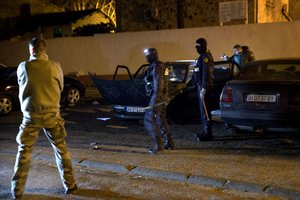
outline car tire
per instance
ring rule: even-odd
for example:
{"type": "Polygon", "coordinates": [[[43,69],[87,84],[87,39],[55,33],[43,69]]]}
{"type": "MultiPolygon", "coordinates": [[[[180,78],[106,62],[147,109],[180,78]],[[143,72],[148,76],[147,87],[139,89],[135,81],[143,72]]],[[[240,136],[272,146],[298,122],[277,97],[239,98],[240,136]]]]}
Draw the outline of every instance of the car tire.
{"type": "Polygon", "coordinates": [[[6,115],[10,113],[13,109],[13,104],[12,100],[9,96],[5,95],[1,95],[0,98],[0,115],[6,115]]]}
{"type": "Polygon", "coordinates": [[[80,92],[81,91],[77,88],[75,87],[71,87],[67,89],[65,95],[65,103],[68,104],[74,104],[78,103],[81,97],[80,92]]]}

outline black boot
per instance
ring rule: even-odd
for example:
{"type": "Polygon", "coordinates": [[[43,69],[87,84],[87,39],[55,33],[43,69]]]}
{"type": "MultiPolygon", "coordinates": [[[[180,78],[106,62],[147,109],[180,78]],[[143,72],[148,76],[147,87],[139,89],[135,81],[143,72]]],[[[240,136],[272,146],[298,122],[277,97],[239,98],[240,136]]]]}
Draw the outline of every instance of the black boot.
{"type": "Polygon", "coordinates": [[[199,141],[204,141],[202,142],[207,141],[212,141],[213,139],[212,131],[211,127],[205,127],[203,131],[201,132],[203,133],[196,134],[196,139],[199,141]]]}
{"type": "Polygon", "coordinates": [[[164,149],[169,150],[174,150],[175,148],[174,142],[172,137],[168,136],[170,137],[166,137],[164,141],[164,149]]]}
{"type": "Polygon", "coordinates": [[[153,141],[151,146],[148,151],[150,154],[155,154],[163,152],[163,147],[162,138],[160,137],[156,137],[153,141]]]}

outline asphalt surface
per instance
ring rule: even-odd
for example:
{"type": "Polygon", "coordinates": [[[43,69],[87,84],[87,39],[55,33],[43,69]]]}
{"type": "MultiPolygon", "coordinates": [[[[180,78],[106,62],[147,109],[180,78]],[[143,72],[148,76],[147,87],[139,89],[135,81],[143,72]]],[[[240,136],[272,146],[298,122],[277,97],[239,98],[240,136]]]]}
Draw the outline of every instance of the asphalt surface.
{"type": "MultiPolygon", "coordinates": [[[[119,177],[137,177],[146,181],[151,180],[167,181],[166,188],[162,193],[166,191],[170,182],[192,187],[209,187],[212,193],[200,196],[183,194],[177,198],[173,196],[152,196],[146,192],[138,195],[138,199],[300,199],[300,136],[296,133],[270,133],[263,135],[258,135],[253,133],[237,134],[231,132],[215,117],[214,130],[215,140],[210,142],[197,142],[194,137],[194,133],[201,130],[197,120],[188,124],[177,124],[171,123],[171,128],[174,134],[176,149],[166,151],[157,155],[148,154],[147,149],[150,143],[150,138],[146,135],[141,121],[127,121],[114,118],[109,105],[94,104],[91,101],[75,107],[66,107],[61,110],[66,122],[66,128],[68,132],[67,142],[72,156],[74,167],[78,177],[78,185],[87,189],[92,186],[84,183],[89,181],[82,181],[87,172],[100,173],[109,173],[119,177]],[[78,175],[84,172],[85,175],[78,175]]],[[[0,199],[9,199],[9,179],[12,171],[16,150],[15,138],[21,117],[21,113],[14,113],[9,116],[0,118],[0,155],[2,159],[0,166],[1,181],[0,186],[0,199]]],[[[25,198],[33,199],[132,199],[136,197],[121,192],[117,195],[78,197],[66,197],[61,195],[56,177],[50,184],[49,189],[45,191],[38,190],[40,182],[34,183],[32,179],[25,192],[32,195],[25,198]],[[51,197],[51,193],[57,194],[51,197]]],[[[41,163],[46,167],[50,166],[55,175],[53,152],[45,137],[41,135],[33,152],[33,163],[41,163]]],[[[51,179],[54,175],[47,170],[42,173],[51,179]]],[[[203,188],[196,188],[195,191],[203,192],[203,188]]],[[[39,173],[34,171],[37,165],[33,164],[33,173],[39,173]]]]}

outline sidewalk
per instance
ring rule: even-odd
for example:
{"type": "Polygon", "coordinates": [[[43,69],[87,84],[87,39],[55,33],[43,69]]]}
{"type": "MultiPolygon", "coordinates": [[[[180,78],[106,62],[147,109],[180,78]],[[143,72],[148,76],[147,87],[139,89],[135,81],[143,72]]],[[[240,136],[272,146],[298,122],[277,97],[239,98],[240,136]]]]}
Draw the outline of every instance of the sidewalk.
{"type": "MultiPolygon", "coordinates": [[[[220,189],[228,189],[243,192],[257,193],[274,196],[285,199],[300,199],[300,161],[299,157],[295,159],[287,155],[286,157],[278,156],[261,156],[240,154],[231,150],[224,151],[208,149],[183,149],[169,150],[157,155],[149,155],[144,147],[136,147],[105,145],[92,144],[86,146],[85,151],[81,148],[69,148],[72,155],[74,167],[78,168],[138,176],[143,177],[149,177],[175,181],[188,184],[197,185],[202,185],[220,189]]],[[[32,157],[34,161],[47,162],[54,161],[53,153],[51,148],[38,146],[33,153],[32,157]]],[[[12,161],[15,157],[16,146],[9,144],[3,144],[1,147],[0,156],[10,158],[12,161]]]]}
{"type": "Polygon", "coordinates": [[[186,183],[211,186],[221,189],[231,189],[243,192],[263,193],[291,199],[300,199],[300,164],[299,159],[283,168],[283,163],[290,158],[273,157],[257,158],[254,155],[250,156],[230,154],[212,150],[204,150],[182,149],[167,151],[159,155],[149,155],[146,149],[121,146],[111,146],[99,145],[97,149],[88,151],[88,153],[76,152],[75,162],[82,166],[93,168],[106,171],[106,170],[119,173],[128,173],[128,174],[174,180],[186,183]]]}

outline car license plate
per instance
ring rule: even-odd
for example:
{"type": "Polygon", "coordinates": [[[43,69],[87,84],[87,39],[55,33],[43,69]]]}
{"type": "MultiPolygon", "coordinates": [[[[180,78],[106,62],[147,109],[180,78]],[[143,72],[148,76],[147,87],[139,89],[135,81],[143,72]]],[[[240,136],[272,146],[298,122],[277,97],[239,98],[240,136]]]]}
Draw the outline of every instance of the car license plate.
{"type": "Polygon", "coordinates": [[[126,111],[129,112],[145,112],[145,109],[142,107],[126,107],[126,111]]]}
{"type": "Polygon", "coordinates": [[[246,97],[246,101],[249,102],[270,102],[275,103],[276,101],[276,95],[262,95],[252,94],[248,94],[246,97]]]}

